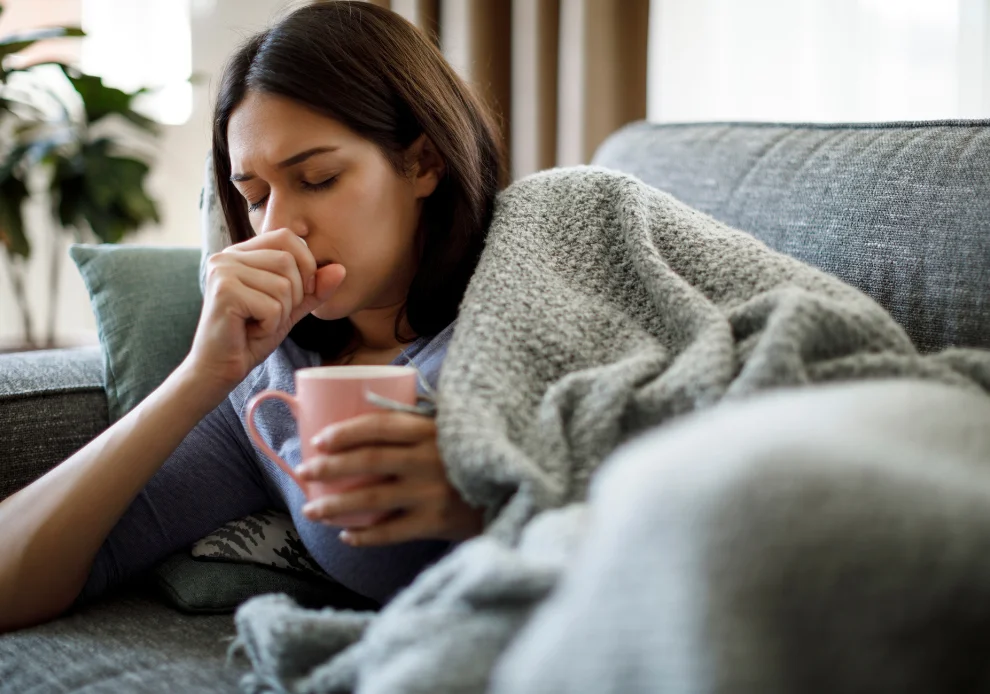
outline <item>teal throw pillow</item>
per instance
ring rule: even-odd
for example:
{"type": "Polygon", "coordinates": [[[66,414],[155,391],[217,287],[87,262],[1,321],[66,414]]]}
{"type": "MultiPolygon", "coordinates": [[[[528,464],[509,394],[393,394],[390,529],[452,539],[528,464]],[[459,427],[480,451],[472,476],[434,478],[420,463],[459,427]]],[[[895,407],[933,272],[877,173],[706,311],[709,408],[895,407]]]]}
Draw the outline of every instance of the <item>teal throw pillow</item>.
{"type": "Polygon", "coordinates": [[[73,244],[68,251],[81,274],[90,297],[104,358],[104,381],[111,424],[122,417],[160,384],[189,352],[202,306],[199,278],[200,249],[195,247],[167,247],[105,244],[97,245],[73,244]]]}

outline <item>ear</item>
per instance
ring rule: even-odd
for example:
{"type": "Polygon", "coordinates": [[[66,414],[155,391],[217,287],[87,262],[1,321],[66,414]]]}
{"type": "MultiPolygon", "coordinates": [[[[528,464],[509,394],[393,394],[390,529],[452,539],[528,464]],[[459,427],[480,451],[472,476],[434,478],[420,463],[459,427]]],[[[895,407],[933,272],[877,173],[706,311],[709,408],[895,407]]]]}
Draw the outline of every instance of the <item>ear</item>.
{"type": "Polygon", "coordinates": [[[434,192],[445,172],[446,166],[442,156],[428,136],[424,132],[408,148],[406,154],[407,169],[410,173],[411,181],[417,198],[426,198],[434,192]]]}

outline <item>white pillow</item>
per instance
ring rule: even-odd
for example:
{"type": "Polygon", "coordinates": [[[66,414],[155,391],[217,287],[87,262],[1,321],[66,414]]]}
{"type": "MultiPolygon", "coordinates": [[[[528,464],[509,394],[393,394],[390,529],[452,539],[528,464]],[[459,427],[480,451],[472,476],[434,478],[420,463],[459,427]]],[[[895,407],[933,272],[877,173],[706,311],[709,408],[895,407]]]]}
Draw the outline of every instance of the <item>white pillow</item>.
{"type": "Polygon", "coordinates": [[[204,177],[200,200],[200,221],[201,241],[200,284],[201,294],[205,289],[205,279],[206,261],[213,254],[232,244],[231,239],[216,192],[213,167],[212,151],[208,151],[205,162],[204,177]]]}

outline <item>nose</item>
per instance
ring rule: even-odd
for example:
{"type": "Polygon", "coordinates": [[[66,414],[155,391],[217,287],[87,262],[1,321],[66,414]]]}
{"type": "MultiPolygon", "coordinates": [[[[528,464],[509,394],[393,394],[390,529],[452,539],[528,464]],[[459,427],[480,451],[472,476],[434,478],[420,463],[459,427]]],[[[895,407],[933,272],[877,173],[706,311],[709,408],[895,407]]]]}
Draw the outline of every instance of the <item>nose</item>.
{"type": "Polygon", "coordinates": [[[273,189],[269,194],[265,207],[265,215],[262,223],[261,234],[284,228],[288,228],[301,237],[305,237],[308,233],[302,212],[283,194],[279,194],[273,189]]]}

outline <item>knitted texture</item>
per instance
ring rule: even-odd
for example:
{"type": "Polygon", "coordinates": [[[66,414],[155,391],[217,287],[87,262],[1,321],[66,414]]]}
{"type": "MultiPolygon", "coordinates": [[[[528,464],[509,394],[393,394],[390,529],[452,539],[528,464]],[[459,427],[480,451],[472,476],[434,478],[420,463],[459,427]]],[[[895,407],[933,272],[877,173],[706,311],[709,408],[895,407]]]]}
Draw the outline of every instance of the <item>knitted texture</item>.
{"type": "Polygon", "coordinates": [[[503,193],[484,255],[465,298],[440,382],[439,437],[451,479],[469,501],[500,512],[492,530],[511,538],[535,512],[583,498],[590,475],[616,446],[639,432],[727,397],[744,396],[766,388],[857,378],[918,375],[960,385],[990,384],[990,358],[986,352],[958,350],[921,358],[900,326],[869,297],[836,279],[765,246],[629,176],[592,168],[552,170],[521,181],[503,193]]]}
{"type": "Polygon", "coordinates": [[[777,252],[629,176],[595,168],[549,170],[516,183],[500,195],[485,250],[463,302],[439,384],[438,435],[449,478],[471,504],[486,508],[490,522],[485,536],[465,543],[423,574],[369,623],[361,641],[337,656],[345,639],[330,636],[353,634],[353,615],[323,611],[318,619],[283,598],[261,597],[244,605],[236,616],[241,643],[253,644],[254,690],[262,682],[273,691],[450,692],[485,691],[490,670],[521,624],[549,592],[581,530],[580,513],[540,513],[584,501],[594,471],[621,444],[680,415],[767,389],[849,379],[916,377],[959,386],[974,392],[990,391],[990,352],[956,350],[921,356],[899,325],[868,296],[832,277],[777,252]],[[336,644],[315,656],[313,649],[283,649],[279,635],[291,632],[296,643],[303,628],[312,644],[336,644]]]}

